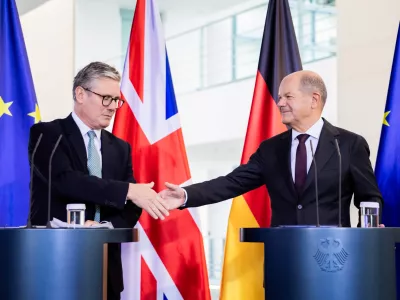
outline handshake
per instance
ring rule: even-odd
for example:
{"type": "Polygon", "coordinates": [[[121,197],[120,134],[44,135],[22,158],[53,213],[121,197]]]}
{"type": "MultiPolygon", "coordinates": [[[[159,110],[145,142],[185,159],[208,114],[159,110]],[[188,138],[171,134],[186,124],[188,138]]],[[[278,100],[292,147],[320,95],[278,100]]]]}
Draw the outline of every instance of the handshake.
{"type": "Polygon", "coordinates": [[[167,189],[164,190],[157,194],[153,189],[154,183],[153,182],[146,184],[134,184],[130,183],[127,196],[127,199],[133,202],[134,204],[143,209],[147,212],[155,219],[159,218],[163,220],[169,215],[169,211],[177,208],[181,206],[185,203],[185,192],[182,188],[177,185],[165,183],[167,189]]]}

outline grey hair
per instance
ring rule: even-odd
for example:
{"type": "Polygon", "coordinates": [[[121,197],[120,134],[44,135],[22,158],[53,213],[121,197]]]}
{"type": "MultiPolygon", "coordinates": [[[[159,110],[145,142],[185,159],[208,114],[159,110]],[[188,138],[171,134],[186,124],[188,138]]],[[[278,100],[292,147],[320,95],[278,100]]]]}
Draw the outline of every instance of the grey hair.
{"type": "Polygon", "coordinates": [[[92,62],[80,70],[76,75],[73,82],[73,97],[74,101],[76,101],[75,89],[79,86],[86,88],[90,88],[91,82],[95,79],[104,78],[108,78],[116,81],[120,81],[121,79],[120,73],[113,67],[105,63],[101,62],[92,62]]]}
{"type": "Polygon", "coordinates": [[[327,98],[327,90],[324,82],[320,76],[312,74],[309,74],[305,73],[304,75],[303,73],[300,82],[301,88],[310,91],[315,92],[315,91],[319,92],[321,96],[322,104],[325,105],[327,98]]]}

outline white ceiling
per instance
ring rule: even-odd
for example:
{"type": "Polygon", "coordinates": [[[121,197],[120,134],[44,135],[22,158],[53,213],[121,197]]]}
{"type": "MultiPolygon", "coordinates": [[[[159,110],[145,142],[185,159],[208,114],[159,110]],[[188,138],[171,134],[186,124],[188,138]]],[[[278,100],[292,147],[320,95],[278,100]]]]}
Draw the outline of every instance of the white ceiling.
{"type": "MultiPolygon", "coordinates": [[[[215,12],[244,2],[248,0],[217,0],[219,1],[211,0],[156,0],[160,11],[178,10],[181,11],[191,11],[197,13],[204,13],[215,12]]],[[[16,0],[16,1],[20,16],[32,10],[46,2],[52,0],[16,0]]],[[[133,5],[137,1],[133,0],[124,0],[129,6],[133,5]]],[[[72,0],[63,0],[66,1],[74,1],[72,0]]],[[[108,0],[113,1],[115,0],[108,0]]]]}
{"type": "Polygon", "coordinates": [[[247,1],[248,0],[216,0],[218,1],[212,0],[157,0],[158,5],[160,10],[182,10],[189,11],[187,10],[193,11],[197,13],[207,13],[212,12],[214,13],[218,11],[247,1]]]}
{"type": "Polygon", "coordinates": [[[48,1],[49,0],[16,0],[17,7],[19,12],[19,15],[22,15],[34,9],[39,6],[48,1]]]}

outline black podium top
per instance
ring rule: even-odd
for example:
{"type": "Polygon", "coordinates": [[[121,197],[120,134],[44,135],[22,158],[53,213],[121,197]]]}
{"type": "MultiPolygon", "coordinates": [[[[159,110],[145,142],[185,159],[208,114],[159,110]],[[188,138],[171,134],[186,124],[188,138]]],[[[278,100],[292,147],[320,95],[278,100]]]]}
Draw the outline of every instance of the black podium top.
{"type": "Polygon", "coordinates": [[[31,238],[39,239],[44,238],[48,239],[53,237],[58,239],[72,237],[75,239],[86,238],[90,238],[91,243],[113,243],[134,242],[138,241],[138,233],[137,229],[119,229],[97,228],[63,229],[65,228],[34,228],[30,229],[26,228],[0,228],[0,248],[6,241],[3,239],[7,239],[7,242],[12,242],[16,239],[24,239],[28,236],[31,238]]]}
{"type": "Polygon", "coordinates": [[[396,243],[400,241],[400,228],[394,228],[390,227],[386,228],[350,228],[346,227],[324,226],[319,227],[313,226],[281,226],[283,227],[261,228],[240,228],[240,242],[265,242],[272,238],[284,238],[289,235],[289,236],[294,237],[291,235],[301,235],[301,237],[313,237],[317,238],[321,235],[353,235],[366,234],[369,236],[373,235],[388,236],[392,237],[396,243]]]}

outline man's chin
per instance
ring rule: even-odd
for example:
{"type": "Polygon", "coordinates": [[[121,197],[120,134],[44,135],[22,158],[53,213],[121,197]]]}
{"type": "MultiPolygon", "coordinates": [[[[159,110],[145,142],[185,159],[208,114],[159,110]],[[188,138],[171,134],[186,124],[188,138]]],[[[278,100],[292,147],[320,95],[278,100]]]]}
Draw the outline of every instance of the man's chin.
{"type": "Polygon", "coordinates": [[[111,122],[110,121],[106,122],[107,121],[103,122],[100,124],[102,128],[103,129],[107,128],[110,124],[111,122]]]}

